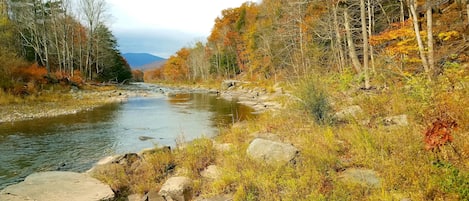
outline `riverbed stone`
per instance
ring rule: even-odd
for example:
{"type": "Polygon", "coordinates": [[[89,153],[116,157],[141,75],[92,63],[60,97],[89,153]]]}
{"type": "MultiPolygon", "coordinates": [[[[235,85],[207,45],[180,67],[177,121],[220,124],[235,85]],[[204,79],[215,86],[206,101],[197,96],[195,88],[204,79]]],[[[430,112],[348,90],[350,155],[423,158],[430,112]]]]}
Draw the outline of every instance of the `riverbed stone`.
{"type": "Polygon", "coordinates": [[[339,177],[340,178],[344,181],[345,181],[358,184],[365,186],[376,188],[379,188],[381,184],[381,180],[379,177],[377,172],[373,170],[369,169],[359,168],[349,168],[341,173],[339,177]]]}
{"type": "Polygon", "coordinates": [[[295,158],[299,154],[299,150],[295,147],[293,145],[264,139],[260,138],[255,138],[250,144],[247,150],[247,155],[253,159],[260,161],[263,161],[269,164],[285,164],[289,162],[294,162],[295,158]]]}
{"type": "Polygon", "coordinates": [[[166,200],[183,201],[187,201],[192,199],[192,197],[193,183],[191,179],[187,177],[171,177],[164,183],[159,192],[159,196],[160,195],[166,200]]]}
{"type": "Polygon", "coordinates": [[[7,187],[0,192],[0,200],[9,200],[13,201],[20,200],[51,201],[60,201],[64,200],[75,201],[91,201],[110,200],[114,198],[114,194],[110,187],[96,179],[83,174],[72,172],[65,172],[54,171],[48,172],[34,173],[30,175],[22,182],[7,187]]]}

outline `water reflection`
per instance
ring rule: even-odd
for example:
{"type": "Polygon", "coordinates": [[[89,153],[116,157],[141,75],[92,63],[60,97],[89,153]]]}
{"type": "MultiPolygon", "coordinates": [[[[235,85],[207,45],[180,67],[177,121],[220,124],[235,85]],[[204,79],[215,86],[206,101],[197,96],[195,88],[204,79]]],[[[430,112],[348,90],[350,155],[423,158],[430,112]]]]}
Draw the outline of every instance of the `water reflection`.
{"type": "Polygon", "coordinates": [[[222,100],[213,95],[197,94],[179,94],[168,97],[161,96],[132,98],[125,104],[112,104],[94,110],[71,115],[11,123],[0,124],[0,189],[10,184],[18,182],[31,173],[39,171],[60,170],[83,171],[90,168],[96,161],[105,156],[130,152],[137,152],[144,148],[151,147],[156,144],[174,146],[176,137],[183,135],[187,141],[202,136],[210,137],[217,134],[218,127],[229,124],[234,120],[242,120],[250,117],[253,109],[231,102],[222,100]],[[149,139],[142,142],[142,136],[149,139]]]}

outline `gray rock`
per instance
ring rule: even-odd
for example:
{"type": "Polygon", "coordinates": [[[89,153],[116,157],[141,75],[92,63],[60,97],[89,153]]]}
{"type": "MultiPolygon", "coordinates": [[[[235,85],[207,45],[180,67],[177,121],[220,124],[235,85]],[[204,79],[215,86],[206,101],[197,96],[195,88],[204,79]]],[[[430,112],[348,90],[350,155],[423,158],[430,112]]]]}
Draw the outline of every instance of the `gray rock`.
{"type": "MultiPolygon", "coordinates": [[[[140,200],[138,201],[167,201],[167,200],[160,195],[159,194],[159,193],[155,191],[151,191],[149,192],[140,200]]],[[[172,199],[168,199],[168,201],[171,200],[172,199]]]]}
{"type": "Polygon", "coordinates": [[[141,195],[137,194],[133,194],[128,196],[127,197],[127,201],[142,201],[143,197],[141,195]]]}
{"type": "Polygon", "coordinates": [[[290,162],[294,162],[295,157],[298,155],[299,151],[296,147],[292,146],[292,145],[274,141],[257,138],[252,141],[247,150],[248,156],[256,160],[264,161],[270,164],[282,163],[284,164],[290,162]]]}
{"type": "Polygon", "coordinates": [[[152,139],[156,139],[154,137],[144,136],[139,136],[138,139],[142,141],[146,141],[152,139]]]}
{"type": "Polygon", "coordinates": [[[219,178],[220,178],[222,172],[221,171],[219,167],[215,165],[210,165],[204,170],[200,173],[202,177],[215,180],[219,178]]]}
{"type": "Polygon", "coordinates": [[[166,200],[183,201],[187,201],[192,199],[192,194],[193,184],[192,180],[186,177],[171,177],[164,183],[159,192],[159,196],[160,195],[166,200]]]}
{"type": "Polygon", "coordinates": [[[375,188],[379,188],[381,185],[381,180],[378,176],[378,175],[374,170],[366,169],[350,168],[341,173],[341,175],[339,176],[342,180],[367,186],[375,188]]]}
{"type": "Polygon", "coordinates": [[[240,82],[236,80],[224,80],[221,85],[222,90],[226,90],[232,87],[235,87],[236,85],[236,83],[240,82]]]}
{"type": "Polygon", "coordinates": [[[356,118],[362,113],[363,113],[363,111],[361,107],[357,105],[353,105],[345,108],[341,110],[336,113],[335,114],[335,118],[337,118],[339,120],[346,120],[346,119],[351,117],[356,118]]]}
{"type": "Polygon", "coordinates": [[[396,115],[398,116],[393,116],[387,117],[383,119],[383,122],[385,126],[407,126],[409,124],[407,115],[396,115]]]}
{"type": "Polygon", "coordinates": [[[0,200],[9,200],[13,201],[20,200],[51,201],[60,201],[64,200],[75,201],[91,201],[110,200],[114,198],[114,193],[108,185],[102,183],[98,180],[82,174],[73,172],[42,172],[40,173],[35,173],[28,176],[23,182],[9,186],[0,192],[0,200]]]}
{"type": "Polygon", "coordinates": [[[115,158],[112,162],[113,163],[119,164],[124,166],[129,167],[136,162],[141,160],[141,158],[138,154],[134,153],[128,153],[123,155],[122,155],[115,158]]]}

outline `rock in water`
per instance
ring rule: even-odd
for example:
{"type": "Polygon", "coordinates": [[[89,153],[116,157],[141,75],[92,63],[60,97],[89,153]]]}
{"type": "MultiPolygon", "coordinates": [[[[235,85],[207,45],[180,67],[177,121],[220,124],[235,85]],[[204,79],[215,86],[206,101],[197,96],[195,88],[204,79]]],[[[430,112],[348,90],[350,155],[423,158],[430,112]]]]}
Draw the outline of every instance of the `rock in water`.
{"type": "Polygon", "coordinates": [[[299,152],[297,148],[289,144],[258,138],[252,141],[247,150],[247,155],[254,159],[264,161],[270,164],[281,163],[285,164],[286,163],[294,161],[295,158],[299,152]]]}
{"type": "Polygon", "coordinates": [[[184,201],[188,201],[192,199],[192,192],[193,184],[192,180],[186,177],[172,177],[167,180],[163,185],[160,190],[159,193],[165,200],[184,201]]]}
{"type": "Polygon", "coordinates": [[[145,141],[152,139],[155,139],[153,137],[145,136],[139,136],[138,138],[140,139],[138,140],[145,141]]]}
{"type": "Polygon", "coordinates": [[[104,184],[98,180],[82,174],[73,172],[64,172],[54,171],[52,172],[48,172],[34,173],[28,176],[23,182],[9,186],[0,192],[0,200],[9,200],[13,201],[20,200],[51,201],[61,201],[65,200],[72,201],[93,201],[110,200],[114,198],[114,194],[110,187],[104,184]]]}

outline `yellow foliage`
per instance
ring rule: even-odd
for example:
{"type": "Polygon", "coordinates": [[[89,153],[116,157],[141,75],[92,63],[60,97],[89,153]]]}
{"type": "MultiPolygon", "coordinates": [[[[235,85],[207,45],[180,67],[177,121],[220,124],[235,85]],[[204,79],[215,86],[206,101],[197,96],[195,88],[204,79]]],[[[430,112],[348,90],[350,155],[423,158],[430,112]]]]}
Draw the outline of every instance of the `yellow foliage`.
{"type": "Polygon", "coordinates": [[[456,39],[460,37],[460,35],[458,31],[450,31],[448,32],[443,32],[438,34],[438,38],[441,40],[446,41],[453,39],[456,39]]]}

